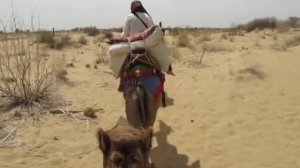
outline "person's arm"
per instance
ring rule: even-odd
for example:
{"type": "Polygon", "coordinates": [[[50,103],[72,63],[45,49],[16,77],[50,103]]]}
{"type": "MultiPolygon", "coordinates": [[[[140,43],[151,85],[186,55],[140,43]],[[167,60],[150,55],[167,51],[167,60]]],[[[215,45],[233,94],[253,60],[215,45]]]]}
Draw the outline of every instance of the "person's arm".
{"type": "Polygon", "coordinates": [[[123,31],[121,35],[123,36],[121,37],[127,38],[130,34],[129,20],[128,17],[127,17],[123,26],[123,31]]]}

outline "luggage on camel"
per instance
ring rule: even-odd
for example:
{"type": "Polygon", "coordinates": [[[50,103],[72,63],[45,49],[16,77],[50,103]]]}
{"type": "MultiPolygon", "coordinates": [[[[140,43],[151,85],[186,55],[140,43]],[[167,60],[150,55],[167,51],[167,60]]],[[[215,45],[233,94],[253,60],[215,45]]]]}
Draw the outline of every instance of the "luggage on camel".
{"type": "Polygon", "coordinates": [[[163,72],[168,72],[171,64],[171,61],[168,50],[164,42],[162,30],[156,26],[152,26],[143,32],[135,34],[126,39],[112,39],[106,42],[110,44],[109,51],[110,68],[113,72],[114,76],[118,78],[123,64],[128,54],[130,54],[132,50],[143,48],[146,49],[147,53],[157,61],[159,65],[157,69],[163,72]]]}

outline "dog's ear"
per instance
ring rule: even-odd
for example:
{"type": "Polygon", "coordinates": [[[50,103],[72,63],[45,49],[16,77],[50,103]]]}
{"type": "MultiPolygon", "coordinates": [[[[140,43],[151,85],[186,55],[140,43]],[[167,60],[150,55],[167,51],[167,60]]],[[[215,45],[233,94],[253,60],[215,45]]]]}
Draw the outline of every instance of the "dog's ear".
{"type": "Polygon", "coordinates": [[[103,153],[104,155],[108,155],[109,152],[111,147],[111,141],[109,135],[104,131],[100,128],[97,133],[97,135],[99,143],[99,147],[103,153]]]}
{"type": "Polygon", "coordinates": [[[152,147],[152,140],[153,134],[153,130],[150,126],[150,128],[146,129],[143,137],[142,142],[143,149],[147,152],[149,152],[152,147]]]}

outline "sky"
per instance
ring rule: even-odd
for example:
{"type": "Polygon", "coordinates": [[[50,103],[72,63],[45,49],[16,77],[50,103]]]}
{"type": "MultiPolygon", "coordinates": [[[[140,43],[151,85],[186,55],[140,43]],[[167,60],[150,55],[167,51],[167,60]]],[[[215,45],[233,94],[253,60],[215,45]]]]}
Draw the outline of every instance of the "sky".
{"type": "MultiPolygon", "coordinates": [[[[268,17],[275,17],[279,19],[285,19],[291,16],[296,16],[300,17],[300,0],[141,0],[145,7],[152,17],[155,23],[162,21],[164,27],[184,27],[188,26],[193,27],[229,27],[235,24],[245,23],[255,18],[268,17]]],[[[54,27],[57,29],[69,29],[77,27],[94,26],[101,28],[121,27],[126,17],[130,11],[130,4],[132,0],[13,0],[14,11],[22,27],[30,28],[32,15],[35,27],[38,27],[46,29],[54,27]]],[[[12,0],[0,0],[0,19],[3,24],[8,24],[10,20],[12,11],[12,0]]]]}

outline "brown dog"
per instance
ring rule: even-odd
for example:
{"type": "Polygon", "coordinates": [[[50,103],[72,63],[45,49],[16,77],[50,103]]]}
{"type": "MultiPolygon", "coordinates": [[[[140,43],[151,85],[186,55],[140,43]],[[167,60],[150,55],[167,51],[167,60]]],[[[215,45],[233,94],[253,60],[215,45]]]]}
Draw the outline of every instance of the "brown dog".
{"type": "Polygon", "coordinates": [[[151,147],[152,133],[153,133],[151,128],[147,129],[148,130],[135,128],[129,125],[123,126],[117,125],[117,126],[107,131],[103,131],[101,128],[98,132],[99,146],[103,154],[103,168],[150,168],[149,158],[149,154],[151,147]]]}

